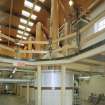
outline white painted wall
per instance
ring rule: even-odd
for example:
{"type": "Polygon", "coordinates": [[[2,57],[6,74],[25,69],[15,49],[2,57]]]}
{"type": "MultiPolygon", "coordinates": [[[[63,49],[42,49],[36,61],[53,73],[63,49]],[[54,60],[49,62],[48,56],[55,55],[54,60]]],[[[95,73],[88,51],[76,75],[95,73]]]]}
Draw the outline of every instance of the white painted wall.
{"type": "Polygon", "coordinates": [[[80,82],[80,96],[82,100],[87,100],[90,94],[92,93],[101,94],[99,93],[104,93],[105,95],[105,77],[99,76],[92,76],[90,80],[89,81],[85,81],[85,80],[80,82]]]}

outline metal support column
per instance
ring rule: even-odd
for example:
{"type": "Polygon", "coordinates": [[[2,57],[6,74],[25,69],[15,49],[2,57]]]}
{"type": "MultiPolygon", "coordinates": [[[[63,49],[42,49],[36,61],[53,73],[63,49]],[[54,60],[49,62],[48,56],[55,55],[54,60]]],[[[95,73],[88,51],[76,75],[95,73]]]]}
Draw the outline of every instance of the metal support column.
{"type": "Polygon", "coordinates": [[[66,89],[65,83],[66,73],[66,68],[67,67],[63,66],[62,66],[61,70],[62,68],[61,73],[61,84],[62,82],[61,87],[61,105],[65,105],[65,97],[66,93],[65,95],[66,89]]]}
{"type": "Polygon", "coordinates": [[[29,83],[27,83],[27,104],[29,104],[29,83]]]}
{"type": "Polygon", "coordinates": [[[38,76],[37,74],[38,78],[38,87],[37,85],[38,93],[38,105],[41,105],[41,66],[37,66],[37,72],[38,76]]]}

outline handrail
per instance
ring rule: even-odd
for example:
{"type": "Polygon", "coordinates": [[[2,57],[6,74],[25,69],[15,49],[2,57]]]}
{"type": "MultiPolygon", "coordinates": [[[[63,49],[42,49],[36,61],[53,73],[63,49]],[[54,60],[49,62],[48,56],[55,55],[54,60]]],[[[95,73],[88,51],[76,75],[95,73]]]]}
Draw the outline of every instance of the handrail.
{"type": "MultiPolygon", "coordinates": [[[[90,23],[87,24],[89,25],[87,25],[80,30],[81,33],[88,29],[96,22],[102,17],[105,16],[105,9],[102,13],[98,14],[99,15],[95,17],[97,18],[93,19],[90,23]]],[[[67,40],[68,38],[72,38],[76,36],[76,32],[72,33],[68,34],[70,35],[65,36],[54,41],[51,43],[56,43],[63,40],[67,40]]]]}

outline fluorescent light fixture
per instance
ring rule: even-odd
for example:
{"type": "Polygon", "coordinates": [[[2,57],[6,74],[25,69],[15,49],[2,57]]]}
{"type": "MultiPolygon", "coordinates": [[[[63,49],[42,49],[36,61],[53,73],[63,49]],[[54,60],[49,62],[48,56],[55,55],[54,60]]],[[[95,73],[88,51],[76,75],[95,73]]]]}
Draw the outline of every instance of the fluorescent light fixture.
{"type": "Polygon", "coordinates": [[[22,10],[22,15],[26,16],[27,17],[31,16],[30,15],[30,13],[24,10],[22,10]]]}
{"type": "Polygon", "coordinates": [[[28,38],[26,37],[22,37],[22,39],[26,40],[28,38]]]}
{"type": "Polygon", "coordinates": [[[31,29],[27,27],[26,30],[26,31],[30,32],[31,30],[31,29]]]}
{"type": "Polygon", "coordinates": [[[74,3],[73,0],[70,0],[69,3],[70,6],[73,6],[74,3]]]}
{"type": "Polygon", "coordinates": [[[24,30],[25,28],[25,26],[21,25],[18,26],[19,28],[24,30]]]}
{"type": "Polygon", "coordinates": [[[17,34],[16,37],[18,38],[22,38],[22,36],[17,34]]]}
{"type": "MultiPolygon", "coordinates": [[[[22,18],[20,19],[20,23],[27,24],[27,20],[22,18]]],[[[29,21],[28,24],[28,26],[33,26],[34,23],[29,21]]],[[[32,16],[33,19],[37,17],[33,16],[32,16]]]]}
{"type": "MultiPolygon", "coordinates": [[[[24,46],[24,44],[20,43],[16,43],[17,45],[24,46]]],[[[14,72],[15,74],[16,71],[11,72],[13,73],[14,72]]]]}
{"type": "Polygon", "coordinates": [[[32,9],[33,7],[33,3],[27,0],[25,0],[24,5],[26,7],[32,9]]]}
{"type": "Polygon", "coordinates": [[[35,24],[32,22],[28,22],[28,26],[33,26],[35,24]]]}
{"type": "Polygon", "coordinates": [[[14,74],[15,73],[17,69],[15,67],[12,73],[14,74]]]}
{"type": "Polygon", "coordinates": [[[27,20],[22,18],[20,18],[20,22],[24,24],[27,24],[27,20]]]}
{"type": "Polygon", "coordinates": [[[25,32],[24,34],[25,36],[29,36],[29,33],[25,32]]]}
{"type": "Polygon", "coordinates": [[[79,77],[79,79],[83,79],[87,80],[90,79],[90,76],[82,76],[84,77],[79,77]]]}
{"type": "Polygon", "coordinates": [[[32,14],[31,17],[31,19],[36,20],[37,16],[32,14]]]}
{"type": "MultiPolygon", "coordinates": [[[[24,5],[26,7],[30,9],[32,9],[34,5],[33,3],[27,0],[25,0],[24,5]]],[[[41,7],[37,5],[35,5],[34,9],[37,13],[38,12],[41,10],[41,7]]],[[[41,0],[39,1],[44,2],[46,0],[41,0]]]]}
{"type": "Polygon", "coordinates": [[[36,5],[35,5],[34,9],[36,12],[40,12],[41,8],[40,6],[36,5]]]}
{"type": "Polygon", "coordinates": [[[17,33],[21,34],[25,33],[23,31],[19,30],[18,29],[17,33]]]}

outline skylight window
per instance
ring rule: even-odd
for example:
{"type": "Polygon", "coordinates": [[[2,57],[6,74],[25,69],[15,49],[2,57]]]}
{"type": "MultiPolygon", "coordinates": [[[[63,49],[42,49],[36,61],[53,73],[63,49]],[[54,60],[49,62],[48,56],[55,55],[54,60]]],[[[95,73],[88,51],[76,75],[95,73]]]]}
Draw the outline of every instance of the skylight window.
{"type": "Polygon", "coordinates": [[[22,38],[22,36],[17,34],[16,38],[17,37],[18,38],[22,38]]]}
{"type": "Polygon", "coordinates": [[[25,32],[24,34],[25,36],[29,36],[29,33],[25,32]]]}
{"type": "Polygon", "coordinates": [[[24,30],[25,28],[25,26],[21,25],[18,26],[19,28],[24,30]]]}
{"type": "Polygon", "coordinates": [[[26,31],[30,32],[31,30],[31,29],[27,27],[26,30],[26,31]]]}
{"type": "Polygon", "coordinates": [[[22,15],[28,17],[30,16],[30,13],[24,10],[22,10],[22,15]]]}
{"type": "Polygon", "coordinates": [[[17,33],[21,34],[25,33],[23,31],[19,30],[18,29],[17,33]]]}
{"type": "Polygon", "coordinates": [[[27,20],[26,20],[22,18],[20,18],[20,22],[24,24],[27,24],[27,20]]]}
{"type": "Polygon", "coordinates": [[[22,37],[22,39],[26,40],[28,38],[26,37],[22,37]]]}
{"type": "Polygon", "coordinates": [[[95,23],[94,27],[94,31],[97,32],[102,30],[105,29],[105,17],[102,18],[98,21],[95,23]]]}
{"type": "Polygon", "coordinates": [[[31,15],[31,19],[36,20],[37,16],[35,15],[31,15]]]}
{"type": "Polygon", "coordinates": [[[25,0],[24,5],[26,7],[32,9],[33,7],[33,3],[27,0],[25,0]]]}
{"type": "Polygon", "coordinates": [[[35,24],[32,22],[28,22],[28,26],[33,26],[35,24]]]}
{"type": "Polygon", "coordinates": [[[36,12],[40,12],[41,8],[40,6],[36,5],[35,5],[34,9],[36,12]]]}

